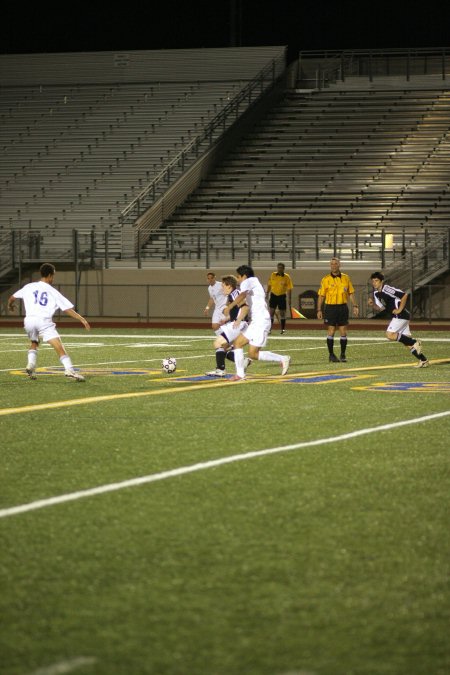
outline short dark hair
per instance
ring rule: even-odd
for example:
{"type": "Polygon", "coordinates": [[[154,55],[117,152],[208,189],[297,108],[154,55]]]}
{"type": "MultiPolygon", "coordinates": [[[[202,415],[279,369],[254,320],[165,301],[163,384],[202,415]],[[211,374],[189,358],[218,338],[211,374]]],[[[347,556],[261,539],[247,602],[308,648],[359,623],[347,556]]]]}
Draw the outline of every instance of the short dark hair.
{"type": "Polygon", "coordinates": [[[228,276],[223,276],[221,280],[222,282],[223,283],[234,288],[236,288],[238,284],[237,285],[237,280],[235,276],[231,275],[226,275],[228,276]]]}
{"type": "Polygon", "coordinates": [[[383,281],[385,277],[384,276],[381,272],[375,272],[371,274],[370,279],[378,279],[382,281],[383,281]]]}
{"type": "Polygon", "coordinates": [[[256,276],[255,275],[253,270],[250,266],[246,265],[240,265],[236,270],[236,271],[240,276],[244,276],[244,274],[247,278],[256,276]]]}
{"type": "Polygon", "coordinates": [[[40,273],[42,278],[45,278],[51,275],[54,275],[56,270],[55,269],[54,265],[53,265],[49,263],[43,263],[40,268],[40,273]]]}

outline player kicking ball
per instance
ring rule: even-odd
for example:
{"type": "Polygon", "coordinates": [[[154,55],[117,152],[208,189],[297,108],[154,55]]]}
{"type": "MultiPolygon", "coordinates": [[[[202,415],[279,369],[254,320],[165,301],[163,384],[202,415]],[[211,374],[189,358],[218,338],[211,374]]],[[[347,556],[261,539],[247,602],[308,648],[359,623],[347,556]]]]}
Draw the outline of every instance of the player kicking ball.
{"type": "Polygon", "coordinates": [[[288,371],[290,363],[290,356],[285,356],[261,349],[266,345],[271,326],[271,318],[266,303],[264,289],[251,267],[246,265],[242,265],[236,269],[237,279],[241,291],[234,301],[226,306],[223,311],[226,316],[230,316],[234,307],[239,307],[245,302],[250,309],[251,322],[236,338],[233,343],[236,374],[229,379],[233,382],[238,382],[245,379],[245,361],[243,349],[248,344],[248,355],[251,360],[270,361],[279,363],[281,367],[281,375],[284,376],[288,371]]]}
{"type": "MultiPolygon", "coordinates": [[[[208,377],[225,377],[226,373],[225,366],[225,360],[228,359],[234,363],[234,352],[232,348],[233,342],[242,331],[248,327],[246,319],[249,310],[248,305],[244,303],[240,306],[235,306],[231,311],[229,317],[229,321],[224,320],[220,322],[220,326],[216,331],[217,336],[214,343],[216,359],[216,369],[205,373],[208,377]]],[[[237,287],[237,279],[232,275],[222,277],[222,291],[227,300],[227,304],[231,304],[236,299],[240,292],[237,287]]],[[[251,359],[246,357],[244,360],[244,371],[251,363],[251,359]]]]}
{"type": "Polygon", "coordinates": [[[405,307],[409,295],[400,289],[390,286],[384,282],[384,275],[379,272],[374,272],[370,277],[373,289],[373,298],[369,297],[368,302],[369,306],[375,311],[380,311],[384,309],[391,313],[391,320],[386,330],[386,336],[389,340],[400,342],[408,348],[412,354],[418,361],[416,368],[428,367],[430,365],[428,360],[422,352],[421,342],[414,339],[411,335],[409,324],[410,318],[410,313],[405,307]]]}
{"type": "Polygon", "coordinates": [[[25,314],[24,327],[30,341],[26,371],[30,379],[36,380],[36,368],[38,353],[38,348],[40,340],[51,345],[57,353],[64,368],[65,376],[77,381],[84,381],[84,377],[74,369],[71,359],[65,350],[53,319],[53,314],[59,309],[82,323],[86,330],[91,329],[88,321],[74,310],[74,305],[52,286],[56,269],[51,263],[43,263],[40,268],[40,281],[29,283],[11,295],[8,301],[8,307],[10,311],[14,311],[16,299],[21,299],[25,306],[25,314]]]}

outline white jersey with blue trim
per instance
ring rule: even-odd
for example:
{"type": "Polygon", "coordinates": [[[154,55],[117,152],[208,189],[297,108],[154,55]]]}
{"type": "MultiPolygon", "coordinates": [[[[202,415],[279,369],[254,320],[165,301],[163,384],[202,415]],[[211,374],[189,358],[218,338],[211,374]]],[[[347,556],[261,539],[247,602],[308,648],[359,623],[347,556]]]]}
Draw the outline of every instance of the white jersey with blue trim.
{"type": "Polygon", "coordinates": [[[270,321],[270,314],[267,307],[265,296],[265,290],[257,277],[250,277],[243,280],[240,284],[240,291],[246,293],[246,301],[250,308],[252,318],[252,322],[269,318],[270,321]]]}
{"type": "Polygon", "coordinates": [[[38,317],[51,320],[55,312],[59,309],[63,311],[71,309],[75,306],[56,289],[48,283],[42,281],[38,281],[27,284],[13,294],[14,298],[23,300],[25,307],[25,312],[27,317],[38,317]]]}
{"type": "Polygon", "coordinates": [[[210,298],[214,301],[216,310],[221,310],[225,307],[227,300],[227,296],[223,292],[222,284],[217,280],[212,286],[208,284],[208,291],[210,298]]]}

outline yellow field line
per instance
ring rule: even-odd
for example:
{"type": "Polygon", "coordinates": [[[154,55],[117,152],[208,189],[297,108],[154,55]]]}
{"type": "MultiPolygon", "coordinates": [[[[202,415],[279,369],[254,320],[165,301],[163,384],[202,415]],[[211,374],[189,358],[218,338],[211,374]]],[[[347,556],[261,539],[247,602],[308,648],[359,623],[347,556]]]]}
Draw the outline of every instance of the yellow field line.
{"type": "MultiPolygon", "coordinates": [[[[57,401],[11,408],[0,409],[0,416],[6,416],[16,414],[63,408],[80,405],[124,399],[138,398],[159,395],[188,392],[196,390],[204,390],[208,388],[215,388],[237,384],[241,385],[259,382],[270,383],[282,382],[297,377],[308,377],[324,375],[342,374],[350,372],[373,371],[409,367],[403,363],[391,365],[347,368],[341,370],[315,371],[304,373],[290,374],[283,377],[265,376],[240,382],[231,382],[227,380],[223,380],[207,383],[194,384],[182,387],[167,388],[141,392],[133,392],[81,398],[70,400],[57,401]]],[[[438,359],[429,362],[433,364],[444,363],[450,363],[450,359],[438,359]]]]}
{"type": "MultiPolygon", "coordinates": [[[[294,375],[290,374],[286,376],[286,378],[293,377],[303,377],[319,375],[334,374],[344,374],[350,372],[373,371],[402,368],[414,368],[415,364],[402,363],[398,364],[394,364],[373,366],[349,368],[326,371],[319,371],[294,375]]],[[[450,363],[450,358],[438,359],[430,360],[430,364],[435,365],[439,364],[450,363]]]]}
{"type": "Polygon", "coordinates": [[[181,388],[161,389],[142,392],[132,392],[120,394],[115,394],[60,401],[51,402],[13,408],[6,408],[0,409],[0,416],[60,408],[107,401],[151,396],[156,395],[178,393],[200,389],[224,386],[230,384],[234,384],[224,381],[221,381],[208,384],[197,384],[181,388]]]}

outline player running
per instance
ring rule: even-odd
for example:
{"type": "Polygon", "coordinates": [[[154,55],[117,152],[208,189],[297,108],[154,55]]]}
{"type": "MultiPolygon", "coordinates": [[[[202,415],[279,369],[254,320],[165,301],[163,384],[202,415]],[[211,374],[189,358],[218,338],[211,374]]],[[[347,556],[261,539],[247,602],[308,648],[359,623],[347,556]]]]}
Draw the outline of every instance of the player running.
{"type": "MultiPolygon", "coordinates": [[[[214,345],[216,352],[216,369],[205,373],[208,377],[225,377],[225,360],[227,359],[234,362],[234,352],[232,348],[232,344],[241,331],[248,327],[248,323],[246,320],[249,310],[248,305],[244,303],[240,306],[234,306],[230,312],[229,320],[223,320],[220,327],[216,330],[217,336],[214,345]]],[[[237,281],[236,277],[232,275],[222,277],[222,291],[227,300],[227,304],[231,304],[236,299],[240,292],[237,286],[237,281]]],[[[250,364],[252,359],[244,358],[244,371],[250,364]]]]}
{"type": "Polygon", "coordinates": [[[266,345],[271,326],[271,318],[266,304],[264,288],[257,277],[255,277],[253,269],[247,265],[242,265],[237,268],[237,280],[240,286],[240,292],[236,299],[224,308],[224,315],[229,315],[234,306],[240,306],[245,300],[250,308],[251,320],[249,326],[240,333],[234,341],[234,349],[236,373],[230,381],[240,381],[245,379],[245,364],[243,348],[248,343],[248,355],[253,360],[280,362],[281,368],[281,375],[285,375],[288,371],[290,363],[290,356],[285,356],[268,351],[260,351],[266,345]]]}
{"type": "Polygon", "coordinates": [[[428,360],[422,352],[422,346],[420,340],[415,340],[411,335],[409,324],[410,318],[410,313],[406,308],[406,303],[409,295],[402,290],[388,285],[384,281],[384,275],[379,272],[374,272],[370,277],[373,289],[373,298],[369,297],[368,304],[376,311],[380,311],[384,309],[391,313],[392,318],[386,330],[386,336],[389,340],[401,342],[411,353],[418,361],[416,368],[428,367],[430,365],[428,360]]]}

